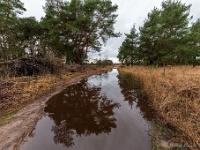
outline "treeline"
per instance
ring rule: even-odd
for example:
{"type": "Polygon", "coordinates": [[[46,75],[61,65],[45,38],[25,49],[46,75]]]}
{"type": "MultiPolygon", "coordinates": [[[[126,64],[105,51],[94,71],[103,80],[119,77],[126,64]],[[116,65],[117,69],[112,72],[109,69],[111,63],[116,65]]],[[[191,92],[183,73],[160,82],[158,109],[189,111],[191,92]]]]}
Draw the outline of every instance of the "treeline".
{"type": "Polygon", "coordinates": [[[135,26],[133,26],[129,34],[125,34],[125,39],[119,49],[118,59],[124,64],[129,65],[137,64],[148,65],[157,65],[161,66],[166,65],[170,65],[191,64],[196,65],[200,64],[200,18],[195,22],[191,24],[190,23],[192,16],[189,15],[191,5],[187,5],[180,2],[182,1],[172,0],[167,0],[162,2],[161,9],[155,8],[150,12],[144,22],[143,26],[139,28],[139,33],[135,28],[135,26]]]}
{"type": "Polygon", "coordinates": [[[118,7],[117,5],[113,5],[110,0],[73,0],[69,1],[65,0],[46,0],[46,3],[44,7],[45,15],[39,22],[33,17],[23,18],[19,16],[26,10],[23,4],[20,0],[1,0],[0,3],[0,62],[8,61],[26,56],[31,57],[58,57],[63,58],[65,57],[66,63],[73,63],[82,64],[87,58],[88,52],[93,51],[100,51],[101,45],[107,41],[111,37],[118,37],[120,33],[115,33],[113,25],[116,21],[117,16],[115,13],[118,7]]]}

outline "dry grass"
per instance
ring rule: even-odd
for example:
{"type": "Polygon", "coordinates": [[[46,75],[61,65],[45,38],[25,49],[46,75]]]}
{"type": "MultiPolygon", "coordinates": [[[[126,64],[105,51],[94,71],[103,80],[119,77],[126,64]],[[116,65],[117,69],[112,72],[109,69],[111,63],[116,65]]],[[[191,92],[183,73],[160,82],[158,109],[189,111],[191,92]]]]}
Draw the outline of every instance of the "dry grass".
{"type": "Polygon", "coordinates": [[[7,77],[5,81],[5,78],[0,78],[0,120],[1,122],[1,118],[10,112],[15,111],[30,103],[40,97],[50,92],[60,85],[64,85],[68,81],[76,77],[80,77],[89,74],[97,73],[98,72],[109,69],[109,67],[103,68],[90,68],[85,68],[85,69],[78,72],[68,72],[64,71],[58,75],[54,75],[48,74],[40,76],[34,77],[24,77],[26,76],[20,77],[15,77],[11,78],[7,77]]]}
{"type": "Polygon", "coordinates": [[[197,143],[195,144],[200,144],[200,67],[196,67],[194,68],[190,66],[177,66],[175,67],[169,66],[165,68],[160,67],[160,68],[145,67],[139,66],[134,66],[132,67],[124,67],[120,68],[120,72],[121,71],[133,74],[137,79],[143,83],[142,92],[146,94],[149,98],[149,100],[156,112],[168,123],[176,127],[182,131],[183,135],[178,135],[179,139],[183,139],[180,137],[186,137],[187,140],[192,138],[192,142],[197,143]]]}

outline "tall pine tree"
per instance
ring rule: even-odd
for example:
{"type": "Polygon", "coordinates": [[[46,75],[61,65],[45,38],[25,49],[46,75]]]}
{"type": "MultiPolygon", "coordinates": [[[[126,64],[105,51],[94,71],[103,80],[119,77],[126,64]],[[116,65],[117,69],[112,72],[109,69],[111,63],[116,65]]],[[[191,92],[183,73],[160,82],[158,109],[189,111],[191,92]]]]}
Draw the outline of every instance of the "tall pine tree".
{"type": "Polygon", "coordinates": [[[145,21],[144,26],[140,28],[140,53],[143,58],[143,60],[146,64],[150,65],[154,64],[154,65],[177,64],[183,64],[187,63],[191,59],[191,55],[192,51],[185,46],[188,40],[188,35],[189,31],[188,24],[191,18],[189,16],[189,12],[191,5],[182,4],[181,1],[168,0],[161,3],[163,4],[161,9],[154,8],[151,13],[148,14],[148,18],[145,21]]]}
{"type": "Polygon", "coordinates": [[[65,54],[67,62],[70,62],[82,64],[87,55],[89,51],[100,51],[101,45],[106,42],[108,38],[113,37],[118,37],[120,33],[115,33],[113,26],[115,22],[117,16],[115,13],[118,7],[116,5],[112,5],[112,2],[109,0],[104,1],[100,0],[92,0],[94,1],[88,0],[83,1],[81,0],[73,0],[69,2],[64,2],[60,0],[48,0],[45,8],[46,14],[45,18],[43,20],[47,23],[49,23],[49,28],[51,28],[50,33],[50,37],[51,37],[50,41],[52,41],[54,49],[58,49],[58,53],[65,54]]]}
{"type": "Polygon", "coordinates": [[[17,27],[19,22],[18,15],[23,13],[24,10],[25,12],[25,8],[23,7],[23,3],[18,0],[1,0],[0,3],[0,45],[0,61],[9,60],[9,59],[13,59],[19,55],[20,55],[23,50],[19,44],[18,43],[18,29],[17,27]]]}
{"type": "Polygon", "coordinates": [[[138,34],[136,32],[135,26],[133,26],[129,34],[125,34],[125,36],[126,36],[124,41],[123,41],[122,45],[119,49],[119,53],[117,57],[120,59],[118,60],[124,64],[128,65],[132,65],[138,63],[139,59],[138,47],[139,42],[138,39],[138,34]]]}

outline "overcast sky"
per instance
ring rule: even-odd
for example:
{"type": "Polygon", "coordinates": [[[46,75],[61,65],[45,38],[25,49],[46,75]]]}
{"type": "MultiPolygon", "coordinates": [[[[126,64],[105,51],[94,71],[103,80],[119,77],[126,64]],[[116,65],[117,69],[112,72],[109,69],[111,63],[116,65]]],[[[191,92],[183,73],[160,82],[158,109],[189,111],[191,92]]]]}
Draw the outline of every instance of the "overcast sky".
{"type": "MultiPolygon", "coordinates": [[[[117,4],[118,5],[118,9],[117,14],[119,15],[117,19],[117,21],[115,25],[115,31],[118,32],[122,33],[121,37],[108,40],[106,46],[101,49],[103,50],[99,53],[93,54],[88,55],[91,59],[98,58],[100,58],[99,57],[101,53],[101,58],[107,57],[107,58],[111,59],[115,62],[119,61],[116,57],[118,53],[118,49],[121,45],[124,39],[124,33],[129,33],[132,26],[133,26],[134,23],[137,29],[141,26],[142,26],[145,19],[146,17],[147,19],[147,15],[154,7],[160,8],[162,0],[112,0],[113,4],[117,4]]],[[[46,0],[21,0],[24,4],[24,5],[27,10],[24,14],[25,17],[34,16],[35,16],[38,21],[41,17],[44,16],[44,12],[42,8],[43,5],[44,7],[45,1],[46,0]]],[[[187,4],[192,4],[191,10],[190,11],[190,15],[194,16],[192,22],[195,22],[199,17],[200,19],[200,8],[199,10],[200,4],[200,0],[182,0],[180,1],[187,4]]]]}

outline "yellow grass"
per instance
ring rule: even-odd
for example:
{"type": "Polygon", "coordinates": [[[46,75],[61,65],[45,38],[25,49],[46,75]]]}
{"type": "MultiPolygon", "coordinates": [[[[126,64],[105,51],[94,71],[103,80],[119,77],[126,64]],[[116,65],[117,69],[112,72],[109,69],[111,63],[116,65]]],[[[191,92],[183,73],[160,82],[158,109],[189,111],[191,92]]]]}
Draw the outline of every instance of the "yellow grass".
{"type": "Polygon", "coordinates": [[[125,72],[133,74],[137,79],[143,82],[142,92],[146,94],[149,98],[150,102],[158,114],[166,120],[167,122],[183,131],[185,137],[190,137],[187,139],[192,139],[192,142],[199,144],[200,142],[200,67],[184,66],[178,66],[174,67],[170,66],[157,68],[150,67],[135,66],[131,67],[124,67],[120,68],[120,72],[125,72]]]}
{"type": "Polygon", "coordinates": [[[104,70],[107,70],[112,67],[99,68],[97,66],[96,68],[92,67],[94,68],[87,68],[82,72],[76,72],[72,73],[63,71],[63,72],[58,75],[54,75],[48,74],[40,76],[34,77],[24,77],[26,76],[20,77],[8,78],[4,79],[0,78],[0,83],[4,83],[5,81],[13,84],[10,86],[5,87],[7,88],[0,89],[0,97],[2,94],[5,100],[1,101],[0,104],[0,121],[3,115],[5,115],[11,111],[15,111],[42,96],[50,92],[59,86],[64,85],[70,80],[76,77],[80,77],[89,74],[97,73],[104,70]]]}

